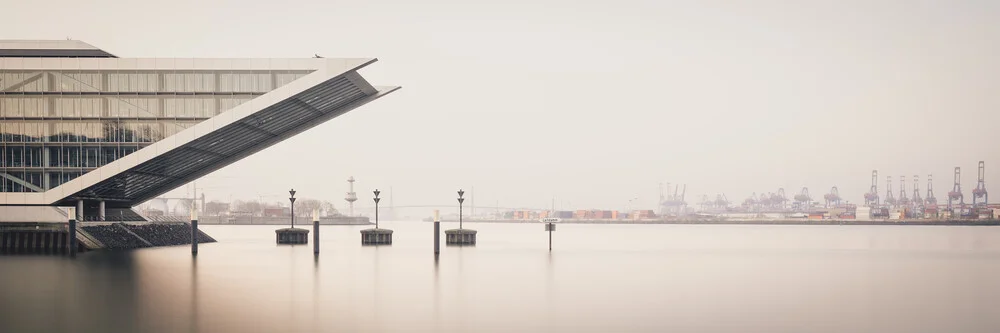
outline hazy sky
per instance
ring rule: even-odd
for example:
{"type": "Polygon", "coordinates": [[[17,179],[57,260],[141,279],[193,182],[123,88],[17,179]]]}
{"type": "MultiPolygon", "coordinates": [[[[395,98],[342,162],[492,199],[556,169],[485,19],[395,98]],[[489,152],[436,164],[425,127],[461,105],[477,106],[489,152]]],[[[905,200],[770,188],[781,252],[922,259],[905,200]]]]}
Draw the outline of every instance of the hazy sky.
{"type": "Polygon", "coordinates": [[[303,196],[331,200],[342,209],[347,176],[356,176],[361,206],[369,206],[371,189],[393,187],[395,204],[454,204],[456,189],[475,187],[477,204],[547,207],[553,195],[562,208],[622,209],[630,198],[639,197],[634,206],[654,208],[658,183],[687,183],[689,204],[697,203],[702,195],[724,192],[733,202],[741,202],[752,192],[773,191],[783,186],[790,195],[807,185],[818,200],[834,185],[850,201],[862,201],[873,169],[894,177],[933,174],[939,199],[950,189],[952,168],[961,165],[966,201],[970,201],[979,159],[987,161],[987,182],[1000,191],[1000,93],[1000,1],[556,1],[162,1],[2,1],[6,14],[0,22],[1,39],[81,39],[122,57],[312,57],[377,57],[381,60],[361,72],[375,85],[402,85],[403,89],[199,180],[209,199],[254,198],[283,201],[292,186],[303,196]]]}

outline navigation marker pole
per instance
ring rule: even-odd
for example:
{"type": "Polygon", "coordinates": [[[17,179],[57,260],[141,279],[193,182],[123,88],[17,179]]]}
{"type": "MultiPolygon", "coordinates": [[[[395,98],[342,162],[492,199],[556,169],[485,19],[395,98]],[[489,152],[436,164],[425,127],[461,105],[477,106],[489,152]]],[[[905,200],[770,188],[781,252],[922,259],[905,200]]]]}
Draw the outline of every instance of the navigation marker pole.
{"type": "Polygon", "coordinates": [[[314,246],[314,254],[318,255],[320,251],[319,239],[319,223],[320,219],[319,214],[319,210],[314,208],[313,213],[314,240],[313,238],[314,246]]]}
{"type": "Polygon", "coordinates": [[[190,226],[191,234],[191,249],[192,255],[197,255],[198,251],[198,218],[198,212],[195,204],[191,210],[190,218],[191,218],[190,226]]]}
{"type": "Polygon", "coordinates": [[[70,206],[68,213],[69,218],[68,223],[68,236],[67,238],[69,255],[72,257],[76,257],[77,244],[76,233],[77,217],[76,208],[70,206]]]}
{"type": "Polygon", "coordinates": [[[557,218],[544,218],[539,221],[545,223],[545,229],[548,233],[549,239],[549,250],[551,253],[552,247],[552,232],[556,230],[556,226],[554,222],[556,222],[560,220],[557,218]]]}
{"type": "Polygon", "coordinates": [[[434,253],[436,257],[440,252],[440,225],[439,210],[434,210],[434,220],[433,224],[434,228],[434,253]]]}

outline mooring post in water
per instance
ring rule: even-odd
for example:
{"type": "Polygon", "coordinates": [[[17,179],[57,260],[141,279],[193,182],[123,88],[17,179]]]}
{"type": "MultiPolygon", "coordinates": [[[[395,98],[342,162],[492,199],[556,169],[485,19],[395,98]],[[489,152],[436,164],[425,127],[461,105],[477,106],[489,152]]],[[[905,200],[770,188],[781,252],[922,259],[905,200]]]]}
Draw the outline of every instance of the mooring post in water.
{"type": "Polygon", "coordinates": [[[198,212],[196,206],[191,210],[191,251],[194,256],[198,253],[198,212]]]}
{"type": "Polygon", "coordinates": [[[440,251],[440,225],[439,210],[434,210],[434,223],[433,221],[434,227],[434,255],[438,255],[440,251]]]}
{"type": "Polygon", "coordinates": [[[77,213],[75,207],[70,207],[69,210],[68,232],[67,243],[69,254],[71,257],[75,257],[77,248],[76,231],[77,217],[77,213]]]}
{"type": "Polygon", "coordinates": [[[319,254],[320,250],[320,246],[319,242],[320,238],[319,233],[319,222],[320,218],[318,209],[313,209],[313,225],[314,241],[313,239],[314,247],[314,254],[319,254]]]}

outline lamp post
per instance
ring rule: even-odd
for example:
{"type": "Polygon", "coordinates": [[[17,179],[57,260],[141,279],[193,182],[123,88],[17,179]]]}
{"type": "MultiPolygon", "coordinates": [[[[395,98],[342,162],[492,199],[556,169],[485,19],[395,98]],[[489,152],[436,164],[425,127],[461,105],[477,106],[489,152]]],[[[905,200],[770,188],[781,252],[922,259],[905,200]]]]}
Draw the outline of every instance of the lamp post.
{"type": "Polygon", "coordinates": [[[463,214],[464,191],[460,189],[457,193],[459,197],[457,198],[459,205],[459,229],[445,230],[446,240],[446,244],[451,245],[476,245],[476,237],[477,231],[471,229],[467,230],[463,228],[463,214]]]}
{"type": "Polygon", "coordinates": [[[380,199],[378,194],[382,193],[377,189],[376,188],[373,192],[374,196],[374,200],[376,208],[376,222],[375,229],[378,229],[379,215],[379,211],[378,207],[380,199]]]}
{"type": "Polygon", "coordinates": [[[291,228],[294,228],[295,215],[294,212],[294,203],[296,199],[294,196],[296,192],[293,188],[289,192],[290,196],[289,198],[290,202],[291,222],[291,228]]]}
{"type": "Polygon", "coordinates": [[[458,194],[458,199],[457,199],[460,205],[460,228],[458,229],[463,229],[462,225],[463,215],[462,209],[464,201],[464,200],[463,196],[465,192],[461,189],[457,192],[458,194]]]}

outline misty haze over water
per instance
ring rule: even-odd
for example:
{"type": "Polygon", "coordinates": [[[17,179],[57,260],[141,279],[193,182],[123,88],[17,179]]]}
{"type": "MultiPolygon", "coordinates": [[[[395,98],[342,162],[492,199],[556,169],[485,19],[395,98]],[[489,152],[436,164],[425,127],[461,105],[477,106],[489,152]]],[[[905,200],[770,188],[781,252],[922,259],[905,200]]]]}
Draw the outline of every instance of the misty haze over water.
{"type": "Polygon", "coordinates": [[[432,253],[432,223],[382,222],[397,232],[393,246],[360,247],[357,227],[323,227],[322,253],[314,259],[311,246],[274,246],[272,226],[203,226],[220,243],[202,244],[199,255],[192,259],[186,246],[119,252],[91,252],[72,260],[47,257],[2,257],[4,272],[0,286],[0,332],[288,332],[426,332],[916,332],[995,332],[1000,323],[994,311],[1000,306],[1000,271],[996,264],[1000,250],[1000,229],[984,227],[575,225],[562,225],[554,234],[554,252],[547,252],[547,237],[541,224],[470,224],[481,232],[477,247],[444,247],[437,262],[432,253]]]}

